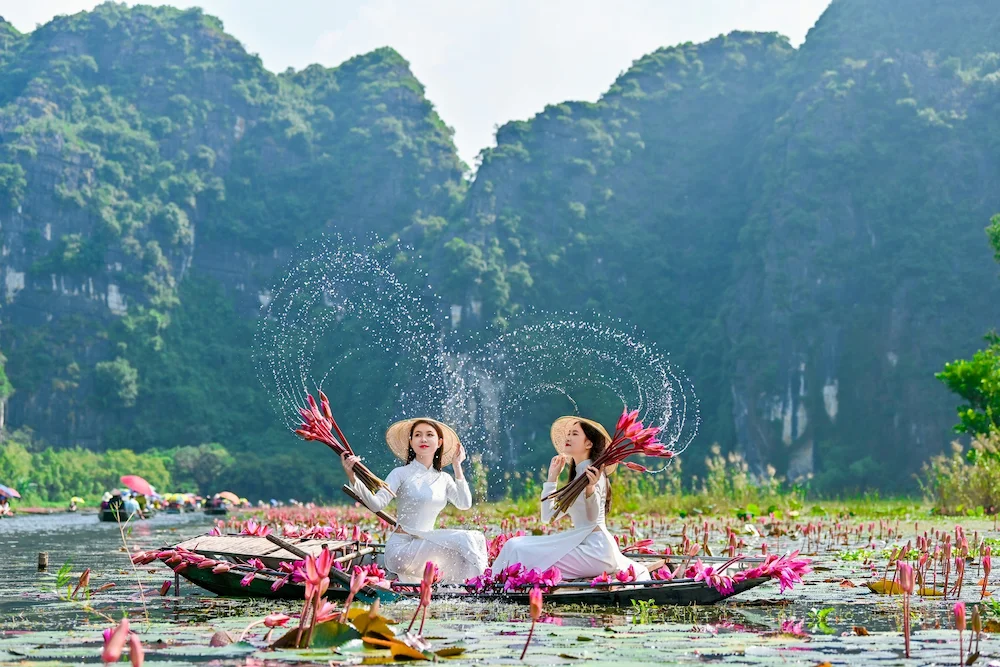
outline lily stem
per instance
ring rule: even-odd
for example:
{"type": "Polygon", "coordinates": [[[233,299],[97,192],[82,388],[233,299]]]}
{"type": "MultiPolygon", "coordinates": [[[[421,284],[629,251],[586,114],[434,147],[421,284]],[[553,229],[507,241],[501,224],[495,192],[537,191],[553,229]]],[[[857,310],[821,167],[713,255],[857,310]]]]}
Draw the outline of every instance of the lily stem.
{"type": "Polygon", "coordinates": [[[519,660],[523,660],[526,654],[529,645],[533,635],[533,629],[534,631],[536,621],[533,618],[531,627],[530,627],[526,642],[519,660]]]}

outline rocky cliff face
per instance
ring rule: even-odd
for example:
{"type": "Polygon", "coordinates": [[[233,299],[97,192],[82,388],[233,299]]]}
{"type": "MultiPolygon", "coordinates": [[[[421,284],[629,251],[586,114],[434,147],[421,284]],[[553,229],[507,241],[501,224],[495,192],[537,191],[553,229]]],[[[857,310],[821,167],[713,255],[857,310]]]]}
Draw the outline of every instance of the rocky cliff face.
{"type": "Polygon", "coordinates": [[[819,474],[822,489],[903,484],[923,459],[943,446],[954,418],[952,401],[932,376],[945,361],[974,349],[981,333],[996,323],[996,307],[971,307],[971,294],[982,304],[994,304],[999,287],[982,231],[998,202],[995,122],[1000,62],[981,39],[971,44],[962,31],[985,38],[979,27],[960,28],[968,12],[986,19],[984,3],[918,15],[896,2],[859,3],[835,1],[797,53],[777,36],[741,34],[657,52],[636,62],[596,105],[566,104],[551,107],[531,121],[501,127],[497,148],[487,154],[466,202],[466,229],[451,247],[467,288],[466,304],[483,297],[489,313],[509,314],[524,304],[608,312],[637,323],[671,351],[696,380],[706,417],[704,434],[742,449],[757,472],[770,464],[793,479],[819,474]],[[872,32],[871,39],[857,39],[856,30],[872,32]]]}
{"type": "MultiPolygon", "coordinates": [[[[266,433],[268,412],[248,360],[255,316],[276,273],[302,244],[323,231],[401,239],[413,247],[392,259],[401,276],[428,271],[456,330],[504,324],[529,307],[597,313],[637,324],[690,374],[702,400],[703,444],[716,440],[743,451],[757,471],[770,464],[794,478],[815,473],[824,488],[906,485],[906,474],[947,441],[953,403],[931,375],[946,361],[969,352],[997,318],[998,281],[981,228],[1000,207],[1000,66],[990,26],[996,14],[987,0],[914,8],[900,0],[835,0],[798,52],[779,35],[744,33],[659,50],[635,62],[597,103],[555,103],[532,120],[505,124],[469,186],[450,135],[401,56],[385,48],[333,67],[272,75],[213,19],[200,12],[107,4],[22,34],[0,20],[0,276],[0,343],[15,392],[5,416],[10,427],[29,426],[53,444],[160,446],[217,441],[260,456],[280,438],[266,433]],[[226,409],[218,409],[213,388],[227,386],[226,409]]],[[[456,393],[447,409],[495,423],[501,388],[490,385],[479,399],[456,393]]],[[[352,389],[361,407],[391,401],[377,379],[365,377],[352,389]]]]}
{"type": "Polygon", "coordinates": [[[266,71],[215,19],[194,10],[102,5],[92,12],[56,19],[26,36],[2,22],[7,45],[0,75],[0,227],[2,231],[3,343],[18,388],[8,416],[12,425],[30,425],[44,440],[101,447],[103,434],[134,411],[127,378],[112,374],[103,381],[96,365],[113,360],[135,363],[128,346],[160,349],[172,313],[181,306],[177,288],[190,271],[220,280],[245,317],[252,317],[264,299],[275,269],[285,263],[297,243],[320,231],[391,234],[411,223],[417,211],[443,209],[462,191],[461,170],[447,127],[440,122],[402,58],[388,48],[354,59],[335,69],[316,67],[278,77],[266,71]]]}

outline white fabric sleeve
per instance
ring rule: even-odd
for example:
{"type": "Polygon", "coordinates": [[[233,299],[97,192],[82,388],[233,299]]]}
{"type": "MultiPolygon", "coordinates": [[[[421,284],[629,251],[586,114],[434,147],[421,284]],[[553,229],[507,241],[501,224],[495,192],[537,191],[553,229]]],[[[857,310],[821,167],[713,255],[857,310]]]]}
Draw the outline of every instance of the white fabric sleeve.
{"type": "MultiPolygon", "coordinates": [[[[373,511],[381,511],[389,504],[393,497],[385,488],[380,489],[377,494],[373,494],[356,475],[354,482],[350,486],[361,498],[366,506],[373,511]]],[[[385,480],[393,494],[397,491],[402,480],[402,476],[400,472],[400,468],[395,468],[389,474],[385,480]]]]}
{"type": "MultiPolygon", "coordinates": [[[[554,513],[554,501],[551,499],[541,501],[541,519],[543,523],[547,523],[553,519],[554,513]]],[[[558,483],[552,482],[543,483],[541,498],[555,491],[558,483]]]]}
{"type": "Polygon", "coordinates": [[[466,479],[456,481],[450,474],[444,473],[447,478],[447,500],[460,510],[469,510],[472,506],[472,496],[470,487],[466,479]]]}

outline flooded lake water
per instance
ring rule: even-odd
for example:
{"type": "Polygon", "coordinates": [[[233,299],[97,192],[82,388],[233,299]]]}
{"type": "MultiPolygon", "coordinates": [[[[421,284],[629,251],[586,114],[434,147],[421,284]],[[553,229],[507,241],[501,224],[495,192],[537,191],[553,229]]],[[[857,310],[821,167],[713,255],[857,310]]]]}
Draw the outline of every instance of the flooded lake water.
{"type": "MultiPolygon", "coordinates": [[[[536,630],[524,664],[673,664],[820,665],[957,664],[959,636],[953,625],[952,599],[912,599],[913,659],[903,660],[902,597],[874,594],[864,585],[871,577],[881,578],[888,559],[885,554],[866,564],[859,547],[875,545],[874,554],[916,536],[913,520],[896,524],[899,538],[845,537],[847,545],[821,539],[808,543],[794,533],[767,540],[770,553],[800,548],[814,559],[814,572],[795,590],[780,594],[775,581],[713,606],[634,609],[553,608],[536,630]]],[[[0,665],[99,664],[103,630],[111,624],[100,615],[117,619],[126,612],[146,648],[145,661],[152,665],[209,664],[216,665],[391,663],[388,653],[361,648],[360,642],[334,650],[267,650],[260,635],[250,634],[249,641],[211,648],[208,641],[218,629],[236,635],[252,621],[276,610],[297,617],[302,602],[221,599],[181,579],[180,596],[173,588],[161,597],[160,586],[175,579],[170,569],[158,562],[133,570],[118,525],[98,522],[95,514],[24,515],[0,521],[0,665]],[[55,594],[55,572],[70,561],[73,585],[84,568],[91,568],[91,590],[112,582],[114,587],[93,594],[90,610],[55,594]],[[48,572],[37,572],[38,552],[48,552],[48,572]]],[[[447,642],[462,641],[466,652],[446,662],[457,664],[517,663],[530,620],[525,606],[434,601],[424,634],[447,642]]],[[[206,532],[212,525],[212,518],[199,514],[165,515],[130,524],[125,538],[129,550],[163,547],[206,532]]],[[[970,604],[980,599],[978,565],[969,558],[962,596],[970,604]]],[[[1000,664],[1000,643],[987,633],[980,645],[979,664],[1000,664]]],[[[384,615],[407,622],[414,610],[412,601],[382,606],[384,615]]],[[[962,521],[966,534],[997,538],[990,521],[962,521]]],[[[656,531],[657,546],[676,543],[681,524],[679,520],[656,531]]],[[[952,530],[956,522],[920,520],[919,531],[952,530]]],[[[984,617],[996,624],[996,616],[983,606],[984,617]]]]}

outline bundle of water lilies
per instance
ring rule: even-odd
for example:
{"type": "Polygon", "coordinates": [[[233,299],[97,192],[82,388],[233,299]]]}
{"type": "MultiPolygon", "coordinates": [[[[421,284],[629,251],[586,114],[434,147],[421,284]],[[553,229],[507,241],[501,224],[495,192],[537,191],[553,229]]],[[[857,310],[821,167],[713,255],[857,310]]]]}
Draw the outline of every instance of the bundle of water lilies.
{"type": "MultiPolygon", "coordinates": [[[[624,459],[634,455],[640,455],[668,459],[674,457],[674,452],[665,445],[657,440],[657,434],[661,431],[659,427],[645,427],[638,418],[639,410],[629,412],[626,407],[618,421],[615,433],[604,452],[591,462],[591,466],[599,468],[623,463],[626,467],[637,472],[647,472],[647,467],[624,459]]],[[[543,500],[552,499],[554,512],[565,514],[588,484],[588,476],[579,475],[565,486],[544,497],[543,500]]]]}
{"type": "MultiPolygon", "coordinates": [[[[802,581],[802,576],[812,571],[810,558],[800,557],[798,550],[782,555],[772,554],[765,557],[764,561],[751,568],[740,570],[730,574],[724,574],[725,570],[745,559],[746,555],[735,556],[717,567],[705,564],[699,559],[685,569],[683,565],[672,571],[666,567],[653,571],[650,576],[655,580],[669,581],[681,577],[703,582],[724,595],[733,593],[735,586],[743,581],[765,577],[778,580],[781,592],[789,590],[802,581]]],[[[605,574],[603,582],[594,579],[596,583],[606,583],[609,575],[605,574]]]]}
{"type": "MultiPolygon", "coordinates": [[[[333,417],[329,402],[324,393],[320,390],[319,394],[320,400],[319,405],[311,394],[307,394],[308,408],[303,407],[298,409],[303,421],[295,433],[307,441],[318,441],[327,445],[339,456],[347,453],[351,455],[355,454],[346,438],[333,417]]],[[[356,476],[373,494],[384,488],[392,493],[387,484],[359,462],[354,468],[356,476]]]]}
{"type": "Polygon", "coordinates": [[[520,563],[515,563],[507,567],[499,569],[494,575],[492,568],[487,568],[482,575],[465,580],[466,587],[480,594],[485,591],[500,592],[505,592],[528,588],[539,588],[544,592],[548,592],[563,580],[561,572],[558,567],[553,566],[543,571],[536,569],[527,569],[520,563]]]}

